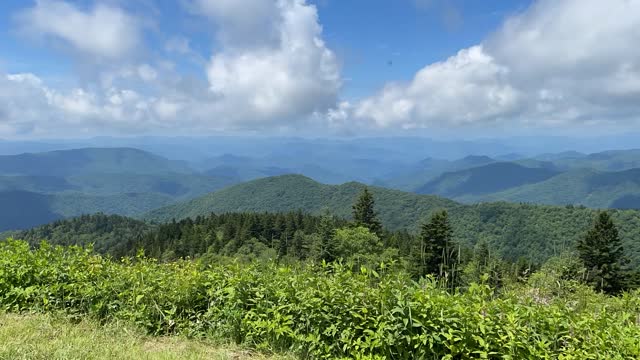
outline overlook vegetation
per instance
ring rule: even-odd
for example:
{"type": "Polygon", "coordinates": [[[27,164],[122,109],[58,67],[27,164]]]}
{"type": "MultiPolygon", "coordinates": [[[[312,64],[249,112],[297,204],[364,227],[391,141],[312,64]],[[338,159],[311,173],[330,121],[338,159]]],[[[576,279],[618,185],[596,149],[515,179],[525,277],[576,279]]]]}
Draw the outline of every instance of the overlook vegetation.
{"type": "MultiPolygon", "coordinates": [[[[62,221],[14,235],[30,242],[9,239],[0,245],[0,306],[7,311],[63,312],[76,317],[91,317],[101,322],[125,321],[156,335],[181,335],[232,340],[244,346],[307,358],[375,358],[476,357],[480,358],[583,357],[593,354],[624,358],[640,356],[640,348],[634,339],[640,336],[638,292],[640,277],[637,264],[627,263],[628,248],[622,242],[613,219],[606,213],[593,213],[577,242],[564,249],[562,255],[542,260],[521,256],[516,262],[484,238],[474,244],[456,237],[456,227],[446,210],[438,210],[421,220],[419,233],[385,230],[379,218],[375,189],[364,188],[352,199],[352,222],[332,216],[325,208],[320,217],[297,212],[276,214],[248,212],[203,216],[153,225],[119,216],[97,215],[62,221]],[[56,247],[40,240],[47,237],[56,247]],[[108,256],[95,255],[93,248],[108,256]]],[[[303,177],[286,176],[270,180],[304,181],[311,185],[318,184],[303,177]]]]}
{"type": "Polygon", "coordinates": [[[113,323],[105,325],[91,319],[71,320],[59,315],[43,314],[0,314],[0,359],[23,360],[37,360],[90,359],[105,360],[118,359],[137,360],[141,359],[154,360],[195,360],[206,359],[229,360],[260,359],[286,359],[289,357],[266,356],[231,345],[177,337],[150,337],[136,327],[129,324],[113,323]]]}
{"type": "Polygon", "coordinates": [[[161,335],[180,334],[188,336],[224,338],[262,350],[293,353],[300,358],[571,358],[635,358],[640,357],[638,316],[640,312],[639,293],[630,293],[618,298],[595,293],[587,288],[549,273],[532,276],[527,284],[495,293],[486,285],[473,285],[463,293],[448,293],[426,278],[417,283],[400,274],[362,270],[353,271],[338,264],[326,266],[228,265],[203,266],[191,261],[165,264],[142,258],[121,262],[115,262],[79,248],[53,248],[45,244],[35,251],[25,243],[9,241],[0,244],[0,294],[0,306],[9,311],[62,311],[73,316],[91,316],[103,322],[123,321],[141,327],[151,334],[161,335]]]}

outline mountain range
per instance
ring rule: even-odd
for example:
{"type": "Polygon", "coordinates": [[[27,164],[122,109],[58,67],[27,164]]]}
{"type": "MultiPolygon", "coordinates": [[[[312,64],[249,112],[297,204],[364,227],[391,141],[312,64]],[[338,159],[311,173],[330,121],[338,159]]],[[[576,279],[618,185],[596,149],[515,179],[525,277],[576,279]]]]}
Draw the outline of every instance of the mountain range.
{"type": "MultiPolygon", "coordinates": [[[[437,196],[416,194],[378,187],[368,187],[375,199],[375,208],[384,226],[391,230],[406,230],[414,233],[436,210],[446,209],[449,213],[456,241],[471,247],[479,241],[484,240],[504,257],[514,261],[521,257],[541,262],[551,256],[573,248],[576,242],[589,229],[597,211],[586,207],[533,205],[501,202],[466,205],[437,196]]],[[[205,216],[211,213],[244,212],[281,212],[301,210],[313,214],[321,214],[327,210],[339,217],[350,219],[352,205],[366,185],[354,182],[337,185],[321,184],[303,175],[285,175],[255,180],[239,184],[190,200],[157,209],[138,217],[151,223],[160,223],[190,217],[205,216]]],[[[640,210],[612,210],[611,214],[620,231],[626,253],[635,264],[640,262],[640,210]]]]}
{"type": "Polygon", "coordinates": [[[88,213],[100,212],[164,220],[221,211],[284,211],[295,207],[316,212],[326,208],[341,216],[349,215],[349,202],[342,195],[351,195],[365,184],[388,189],[379,196],[408,200],[389,207],[396,214],[387,219],[391,226],[411,226],[417,219],[404,213],[407,208],[422,214],[421,208],[445,207],[452,208],[466,204],[499,201],[556,205],[582,205],[595,208],[639,209],[640,202],[640,150],[619,150],[588,154],[575,151],[550,153],[526,157],[511,152],[501,156],[469,155],[456,160],[439,159],[430,157],[415,161],[394,162],[397,154],[383,152],[394,147],[384,141],[376,147],[381,153],[380,159],[369,159],[376,146],[376,142],[370,139],[361,143],[337,142],[333,148],[325,143],[314,153],[304,141],[288,140],[288,149],[271,143],[271,152],[262,154],[229,153],[187,161],[171,159],[135,148],[83,148],[0,156],[0,197],[6,205],[0,218],[0,230],[22,229],[62,218],[88,213]],[[306,178],[281,176],[292,173],[303,174],[306,178]],[[275,195],[279,200],[264,200],[275,195]],[[424,198],[416,195],[437,195],[424,198]],[[277,186],[269,185],[277,179],[277,186]],[[263,178],[264,182],[251,182],[263,178]]]}
{"type": "Polygon", "coordinates": [[[136,215],[181,200],[192,198],[222,188],[237,180],[206,175],[193,170],[186,162],[171,160],[141,150],[128,148],[84,148],[79,149],[0,156],[0,202],[4,205],[0,211],[0,231],[11,229],[22,229],[59,219],[89,213],[100,212],[125,215],[136,215]]]}

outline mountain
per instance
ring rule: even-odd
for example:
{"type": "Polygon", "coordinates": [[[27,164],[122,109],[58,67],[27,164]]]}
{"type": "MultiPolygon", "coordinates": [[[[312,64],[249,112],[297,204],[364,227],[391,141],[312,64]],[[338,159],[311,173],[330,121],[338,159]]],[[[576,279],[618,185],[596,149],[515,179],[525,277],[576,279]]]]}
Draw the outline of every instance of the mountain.
{"type": "Polygon", "coordinates": [[[612,150],[588,154],[584,154],[576,152],[566,152],[558,154],[547,154],[536,157],[537,159],[551,161],[560,169],[590,169],[602,171],[618,171],[627,170],[635,168],[640,168],[640,149],[631,149],[629,150],[612,150]]]}
{"type": "Polygon", "coordinates": [[[441,175],[417,189],[415,192],[421,194],[434,194],[454,198],[465,195],[477,195],[491,193],[527,184],[535,183],[546,180],[558,174],[557,171],[545,168],[533,168],[527,167],[511,162],[498,162],[486,165],[453,172],[448,172],[441,175]]]}
{"type": "Polygon", "coordinates": [[[0,231],[24,229],[30,228],[38,225],[48,223],[63,217],[53,209],[51,205],[52,200],[51,196],[31,192],[19,191],[4,191],[0,193],[0,222],[0,231]]]}
{"type": "MultiPolygon", "coordinates": [[[[506,203],[490,203],[465,205],[436,196],[416,194],[376,187],[370,187],[376,202],[376,208],[383,224],[391,230],[404,229],[415,230],[436,208],[449,210],[456,240],[471,245],[484,238],[507,259],[514,259],[523,256],[542,261],[552,255],[572,248],[576,240],[587,231],[597,211],[588,208],[568,206],[552,206],[506,203]]],[[[339,217],[350,217],[352,204],[365,185],[353,182],[340,185],[324,185],[300,175],[286,175],[256,180],[232,186],[196,199],[158,209],[146,214],[143,218],[156,221],[164,221],[214,213],[235,212],[277,212],[301,209],[318,215],[326,208],[339,217]]],[[[612,215],[618,226],[626,248],[634,261],[640,261],[640,212],[632,210],[611,210],[612,215]]]]}
{"type": "Polygon", "coordinates": [[[470,155],[463,158],[453,161],[431,158],[426,158],[411,166],[403,172],[388,174],[385,178],[377,179],[375,184],[400,190],[413,191],[422,187],[426,183],[441,175],[446,172],[450,172],[490,164],[497,161],[487,156],[470,155]]]}
{"type": "Polygon", "coordinates": [[[44,224],[64,218],[101,212],[108,214],[134,215],[143,213],[167,205],[175,201],[170,197],[156,194],[145,193],[141,194],[133,193],[104,196],[94,196],[77,193],[61,194],[43,194],[25,191],[1,191],[0,196],[0,231],[28,229],[38,225],[44,224]]]}
{"type": "Polygon", "coordinates": [[[577,204],[595,208],[640,209],[640,169],[634,169],[617,172],[606,172],[588,169],[578,169],[563,173],[538,183],[526,185],[472,199],[466,198],[468,200],[526,202],[563,205],[568,204],[577,204]]]}
{"type": "MultiPolygon", "coordinates": [[[[335,184],[356,180],[368,183],[388,173],[406,169],[404,162],[379,159],[374,156],[370,158],[357,157],[358,149],[353,149],[340,153],[333,149],[315,149],[295,143],[288,149],[278,150],[257,156],[240,156],[229,154],[213,157],[197,164],[197,168],[202,169],[204,174],[244,181],[260,178],[295,173],[299,173],[324,183],[335,184]]],[[[384,157],[384,153],[380,153],[380,157],[384,157]]]]}
{"type": "Polygon", "coordinates": [[[195,173],[184,162],[171,160],[140,150],[128,148],[83,148],[79,149],[0,156],[0,197],[7,213],[0,220],[0,230],[24,228],[58,219],[87,213],[104,212],[109,214],[136,215],[176,201],[190,199],[238,182],[237,180],[195,173]]]}
{"type": "Polygon", "coordinates": [[[14,176],[0,176],[0,191],[14,191],[19,190],[32,192],[51,193],[77,190],[78,187],[63,178],[51,176],[37,175],[18,175],[14,176]]]}
{"type": "MultiPolygon", "coordinates": [[[[264,178],[232,186],[195,199],[155,210],[145,215],[145,219],[163,222],[174,218],[179,219],[212,213],[235,212],[281,212],[301,209],[316,214],[328,209],[337,216],[348,217],[351,212],[351,205],[365,185],[355,182],[351,182],[340,185],[325,185],[301,175],[285,175],[281,176],[264,178]]],[[[428,211],[435,208],[459,206],[455,202],[435,196],[422,196],[384,188],[372,187],[372,191],[379,203],[385,210],[381,215],[386,225],[396,228],[413,225],[404,218],[415,216],[414,211],[428,211]],[[401,211],[409,202],[412,206],[411,211],[401,211]]]]}
{"type": "Polygon", "coordinates": [[[81,148],[83,149],[62,150],[39,153],[27,153],[16,155],[6,155],[0,156],[0,175],[49,176],[64,177],[74,175],[97,173],[105,173],[109,174],[118,173],[145,174],[174,173],[188,173],[193,171],[182,161],[173,161],[141,150],[130,148],[81,148]]]}
{"type": "Polygon", "coordinates": [[[130,173],[108,174],[90,174],[67,177],[67,181],[74,186],[76,191],[94,195],[110,195],[128,193],[153,193],[168,196],[177,199],[187,199],[202,195],[239,182],[233,179],[196,174],[181,174],[177,173],[157,174],[134,174],[130,173]]]}

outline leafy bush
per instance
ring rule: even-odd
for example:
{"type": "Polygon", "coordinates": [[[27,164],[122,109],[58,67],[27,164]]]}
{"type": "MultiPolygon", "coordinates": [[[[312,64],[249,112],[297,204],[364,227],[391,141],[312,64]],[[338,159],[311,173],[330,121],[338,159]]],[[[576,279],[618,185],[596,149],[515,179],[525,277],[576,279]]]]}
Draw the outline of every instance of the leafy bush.
{"type": "Polygon", "coordinates": [[[614,298],[595,293],[576,284],[576,291],[555,297],[536,286],[524,286],[496,295],[488,286],[472,284],[466,292],[452,294],[440,289],[428,279],[415,283],[399,272],[375,272],[362,268],[359,272],[338,264],[322,266],[279,266],[272,263],[247,265],[231,264],[202,268],[198,263],[185,261],[163,264],[140,256],[117,262],[77,247],[53,247],[45,243],[33,251],[26,242],[9,240],[0,244],[0,306],[11,311],[65,311],[74,316],[90,315],[104,321],[116,319],[130,321],[142,326],[153,334],[185,334],[193,336],[225,337],[257,348],[274,351],[291,351],[303,358],[407,359],[412,358],[497,358],[508,359],[541,358],[582,359],[592,358],[627,359],[640,357],[640,291],[614,298]]]}

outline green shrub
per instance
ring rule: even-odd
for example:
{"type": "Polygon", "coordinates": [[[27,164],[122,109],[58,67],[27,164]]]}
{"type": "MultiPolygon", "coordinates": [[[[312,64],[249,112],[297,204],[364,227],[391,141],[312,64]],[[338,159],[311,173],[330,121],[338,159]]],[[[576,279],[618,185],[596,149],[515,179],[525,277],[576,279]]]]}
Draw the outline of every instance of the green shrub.
{"type": "Polygon", "coordinates": [[[379,273],[362,268],[358,271],[338,263],[324,266],[279,266],[274,263],[243,265],[237,263],[209,267],[203,270],[199,264],[186,261],[164,264],[142,257],[116,262],[77,247],[51,247],[45,243],[33,251],[25,242],[10,240],[0,244],[0,306],[9,311],[65,311],[74,316],[92,316],[102,321],[126,320],[144,327],[152,334],[179,334],[229,338],[249,346],[272,351],[290,351],[304,358],[412,359],[417,358],[490,358],[513,359],[536,358],[585,359],[591,358],[632,359],[640,357],[640,292],[629,293],[616,298],[594,293],[590,289],[576,285],[575,291],[557,295],[531,285],[514,288],[497,295],[488,286],[472,284],[466,292],[451,294],[439,288],[429,278],[416,283],[400,272],[379,273]]]}

